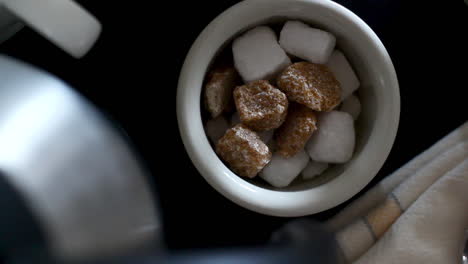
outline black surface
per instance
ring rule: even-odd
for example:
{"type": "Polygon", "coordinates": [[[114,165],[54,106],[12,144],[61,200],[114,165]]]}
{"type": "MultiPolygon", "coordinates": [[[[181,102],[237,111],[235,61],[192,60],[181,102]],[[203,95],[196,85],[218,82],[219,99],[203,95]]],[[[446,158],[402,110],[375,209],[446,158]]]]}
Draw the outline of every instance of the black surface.
{"type": "Polygon", "coordinates": [[[225,264],[282,264],[286,263],[303,264],[309,263],[336,264],[338,259],[338,255],[336,241],[332,233],[327,230],[321,223],[304,218],[290,222],[279,230],[275,231],[272,242],[264,245],[254,246],[249,247],[245,246],[238,246],[226,248],[191,249],[166,251],[154,251],[126,256],[75,261],[61,261],[53,258],[52,256],[45,254],[43,250],[34,252],[34,254],[28,254],[16,255],[8,260],[8,264],[27,264],[31,263],[40,264],[151,264],[216,264],[220,263],[225,264]]]}
{"type": "Polygon", "coordinates": [[[18,191],[8,182],[6,180],[3,173],[0,173],[0,206],[1,210],[0,217],[0,264],[1,262],[1,256],[7,252],[10,254],[15,254],[24,250],[34,247],[40,250],[45,249],[44,242],[45,241],[43,232],[39,227],[36,217],[32,214],[30,209],[25,202],[23,197],[20,196],[18,191]]]}
{"type": "MultiPolygon", "coordinates": [[[[209,186],[194,168],[184,150],[177,127],[175,108],[175,98],[178,75],[184,58],[191,44],[199,33],[216,15],[237,1],[196,1],[130,2],[118,5],[103,1],[84,0],[80,2],[99,18],[105,24],[103,34],[92,51],[81,60],[75,60],[30,30],[24,29],[12,39],[0,46],[0,51],[43,68],[69,83],[119,122],[133,140],[154,175],[163,212],[167,242],[170,248],[203,248],[215,246],[250,245],[264,242],[276,228],[285,223],[288,219],[265,216],[244,209],[230,202],[209,186]]],[[[338,1],[362,17],[377,33],[390,53],[399,78],[402,104],[400,126],[394,147],[386,163],[367,189],[467,120],[466,94],[467,80],[468,43],[465,36],[468,31],[468,9],[461,0],[432,2],[426,0],[422,6],[415,1],[393,0],[344,0],[338,1]]],[[[342,206],[311,217],[320,220],[324,220],[337,212],[342,206]]]]}

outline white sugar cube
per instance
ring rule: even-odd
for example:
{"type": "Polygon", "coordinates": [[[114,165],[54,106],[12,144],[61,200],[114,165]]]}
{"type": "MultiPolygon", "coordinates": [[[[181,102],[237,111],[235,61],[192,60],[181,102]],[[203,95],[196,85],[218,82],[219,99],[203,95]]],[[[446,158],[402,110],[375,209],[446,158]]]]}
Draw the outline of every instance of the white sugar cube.
{"type": "Polygon", "coordinates": [[[280,40],[279,42],[282,48],[288,53],[295,56],[313,63],[322,64],[326,63],[336,44],[336,38],[331,34],[325,31],[311,27],[299,21],[289,21],[284,25],[280,35],[280,40]]]}
{"type": "Polygon", "coordinates": [[[326,64],[333,73],[336,79],[340,82],[342,90],[342,100],[344,100],[360,87],[360,82],[355,73],[353,69],[344,55],[340,50],[334,50],[329,60],[326,64]]]}
{"type": "Polygon", "coordinates": [[[216,144],[219,139],[223,136],[229,127],[227,120],[222,116],[217,117],[217,118],[207,121],[205,129],[207,135],[210,140],[215,144],[216,144]]]}
{"type": "Polygon", "coordinates": [[[333,163],[344,163],[350,160],[354,151],[355,141],[354,121],[351,115],[344,112],[332,111],[330,112],[325,112],[320,114],[318,120],[317,130],[312,134],[311,138],[307,144],[306,148],[312,160],[320,162],[333,163]]]}
{"type": "Polygon", "coordinates": [[[290,158],[285,158],[278,154],[273,154],[272,158],[269,164],[265,166],[263,170],[259,173],[260,177],[275,187],[286,187],[297,177],[307,164],[309,159],[308,154],[304,151],[302,151],[290,158]]]}
{"type": "Polygon", "coordinates": [[[266,143],[267,143],[273,138],[274,130],[270,130],[266,131],[260,132],[258,134],[263,142],[266,143]]]}
{"type": "Polygon", "coordinates": [[[235,112],[231,117],[230,124],[231,122],[231,126],[233,126],[240,123],[241,121],[240,122],[240,117],[238,112],[235,112]]]}
{"type": "Polygon", "coordinates": [[[302,177],[304,180],[308,180],[313,178],[321,174],[328,168],[328,164],[326,163],[319,162],[313,161],[311,160],[302,172],[302,177]]]}
{"type": "Polygon", "coordinates": [[[349,113],[353,118],[355,120],[359,117],[361,110],[361,104],[357,96],[353,95],[350,95],[344,100],[341,106],[340,111],[349,113]]]}
{"type": "Polygon", "coordinates": [[[286,67],[291,64],[291,60],[280,46],[277,41],[276,35],[271,28],[264,26],[259,26],[247,32],[236,39],[233,43],[232,48],[235,66],[241,76],[245,82],[250,82],[256,80],[268,80],[273,78],[286,67]]]}

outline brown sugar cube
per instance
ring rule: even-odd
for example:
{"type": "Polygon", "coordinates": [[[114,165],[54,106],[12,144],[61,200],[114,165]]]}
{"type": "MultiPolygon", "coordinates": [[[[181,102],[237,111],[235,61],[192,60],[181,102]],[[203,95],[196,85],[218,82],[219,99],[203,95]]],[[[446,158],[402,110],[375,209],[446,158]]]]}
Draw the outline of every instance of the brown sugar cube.
{"type": "Polygon", "coordinates": [[[286,119],[282,126],[276,131],[277,152],[282,156],[288,158],[295,155],[304,149],[305,145],[313,133],[317,128],[317,117],[313,110],[305,106],[295,103],[291,103],[288,112],[286,119]]]}
{"type": "Polygon", "coordinates": [[[251,82],[245,85],[236,87],[234,91],[234,99],[240,118],[241,122],[256,131],[264,131],[274,129],[280,126],[283,122],[287,113],[288,103],[287,96],[278,89],[274,87],[267,81],[263,80],[251,82]]]}
{"type": "Polygon", "coordinates": [[[217,117],[228,107],[232,97],[232,91],[236,85],[237,81],[239,77],[234,67],[219,67],[214,69],[208,74],[207,78],[208,80],[205,87],[205,105],[207,109],[211,114],[213,118],[217,117]]]}
{"type": "Polygon", "coordinates": [[[240,176],[251,178],[255,177],[271,159],[272,154],[269,149],[261,140],[257,134],[242,124],[239,124],[229,129],[218,142],[216,146],[216,151],[224,161],[226,161],[234,172],[240,176]]]}
{"type": "Polygon", "coordinates": [[[277,82],[278,88],[285,92],[289,100],[297,102],[317,111],[330,111],[341,102],[341,89],[340,84],[330,70],[325,65],[309,63],[310,62],[299,62],[293,64],[286,68],[278,78],[277,82]]]}

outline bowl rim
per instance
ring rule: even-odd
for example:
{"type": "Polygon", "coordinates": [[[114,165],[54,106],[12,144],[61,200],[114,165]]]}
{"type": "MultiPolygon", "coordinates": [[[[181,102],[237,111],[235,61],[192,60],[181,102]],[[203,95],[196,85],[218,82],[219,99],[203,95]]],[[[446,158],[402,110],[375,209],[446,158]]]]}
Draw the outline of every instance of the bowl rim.
{"type": "Polygon", "coordinates": [[[398,81],[394,67],[387,50],[377,36],[368,25],[352,12],[344,7],[334,2],[326,0],[281,0],[285,2],[299,2],[321,6],[339,13],[357,26],[374,45],[382,59],[386,62],[384,66],[388,75],[393,88],[391,101],[392,107],[388,109],[390,120],[381,121],[382,131],[385,135],[380,137],[383,141],[380,150],[372,146],[379,151],[377,155],[373,155],[365,170],[366,175],[359,178],[360,182],[350,182],[351,178],[343,180],[347,174],[350,176],[364,171],[361,165],[350,168],[334,179],[311,189],[287,192],[279,190],[266,189],[250,183],[242,179],[230,171],[217,156],[211,146],[204,131],[200,111],[200,95],[196,96],[197,102],[193,100],[190,90],[192,79],[195,75],[193,70],[198,64],[197,60],[201,58],[203,47],[217,27],[232,13],[241,10],[253,2],[259,3],[267,0],[248,0],[236,4],[225,11],[213,20],[201,33],[192,46],[183,64],[178,83],[176,105],[178,124],[184,146],[192,162],[200,173],[209,184],[224,196],[240,206],[256,212],[272,216],[293,217],[308,215],[326,210],[336,206],[352,197],[364,188],[375,176],[387,158],[393,145],[398,128],[400,113],[400,97],[398,81]],[[197,111],[193,111],[191,106],[197,106],[197,111]],[[334,195],[329,195],[330,190],[334,195]]]}

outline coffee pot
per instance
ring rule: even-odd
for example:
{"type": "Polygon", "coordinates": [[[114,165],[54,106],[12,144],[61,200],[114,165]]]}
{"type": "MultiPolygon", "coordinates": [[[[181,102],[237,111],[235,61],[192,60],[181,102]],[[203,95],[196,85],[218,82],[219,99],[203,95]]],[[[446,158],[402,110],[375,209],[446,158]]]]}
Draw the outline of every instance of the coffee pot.
{"type": "Polygon", "coordinates": [[[0,0],[0,43],[6,40],[27,25],[74,57],[79,58],[83,56],[88,52],[100,35],[102,27],[100,23],[95,17],[74,1],[66,0],[0,0]]]}
{"type": "MultiPolygon", "coordinates": [[[[38,220],[52,255],[62,259],[77,259],[109,256],[140,249],[158,242],[160,236],[160,220],[155,201],[148,180],[149,174],[119,127],[110,121],[95,107],[66,84],[49,74],[11,58],[0,54],[0,177],[11,185],[38,220]]],[[[4,212],[5,216],[0,221],[0,227],[12,213],[4,212]]],[[[19,225],[12,228],[24,228],[19,225]]],[[[4,234],[2,239],[7,239],[4,234]]]]}

